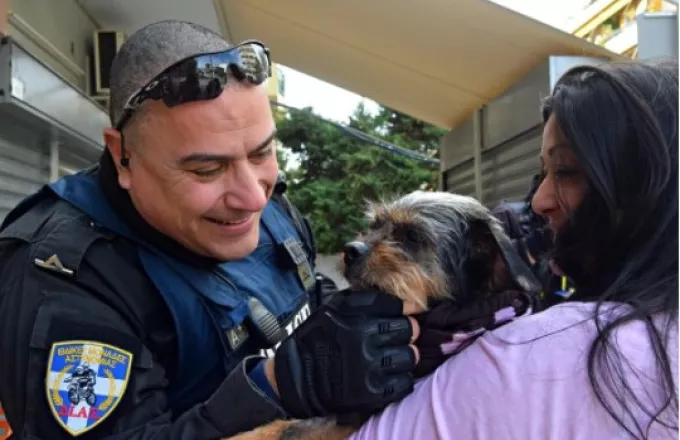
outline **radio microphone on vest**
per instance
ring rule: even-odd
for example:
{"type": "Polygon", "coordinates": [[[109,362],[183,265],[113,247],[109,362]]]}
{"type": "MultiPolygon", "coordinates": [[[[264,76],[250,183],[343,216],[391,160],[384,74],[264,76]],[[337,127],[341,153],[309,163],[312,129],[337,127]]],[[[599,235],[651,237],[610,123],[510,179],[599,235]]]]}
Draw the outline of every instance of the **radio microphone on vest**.
{"type": "Polygon", "coordinates": [[[260,337],[264,341],[272,347],[284,339],[285,334],[275,315],[268,310],[257,298],[252,297],[248,300],[249,314],[249,327],[253,333],[260,337]]]}

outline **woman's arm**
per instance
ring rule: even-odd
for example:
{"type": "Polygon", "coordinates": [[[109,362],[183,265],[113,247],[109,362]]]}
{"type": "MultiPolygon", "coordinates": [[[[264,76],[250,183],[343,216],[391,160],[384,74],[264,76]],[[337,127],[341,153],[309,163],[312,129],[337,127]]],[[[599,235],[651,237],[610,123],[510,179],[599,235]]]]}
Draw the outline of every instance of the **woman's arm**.
{"type": "MultiPolygon", "coordinates": [[[[522,319],[482,336],[472,345],[456,356],[448,360],[431,375],[416,385],[415,391],[400,402],[391,405],[368,421],[350,438],[358,440],[434,440],[439,439],[484,440],[511,439],[524,440],[614,438],[622,434],[594,396],[587,375],[587,353],[595,334],[594,326],[582,307],[564,305],[522,319]]],[[[629,348],[644,361],[646,347],[638,346],[629,348]]],[[[625,339],[632,342],[637,339],[629,333],[625,339]]]]}

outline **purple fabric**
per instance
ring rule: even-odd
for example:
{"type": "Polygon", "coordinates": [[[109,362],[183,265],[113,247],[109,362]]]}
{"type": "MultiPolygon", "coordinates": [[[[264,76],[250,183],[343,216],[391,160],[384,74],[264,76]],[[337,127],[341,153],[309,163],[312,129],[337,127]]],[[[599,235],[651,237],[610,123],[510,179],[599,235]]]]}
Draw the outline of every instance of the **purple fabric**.
{"type": "Polygon", "coordinates": [[[455,353],[460,347],[467,343],[472,339],[478,336],[483,333],[486,329],[480,329],[470,332],[466,332],[456,333],[452,335],[451,341],[443,343],[440,347],[443,354],[447,355],[455,353]]]}
{"type": "Polygon", "coordinates": [[[460,303],[453,301],[442,301],[427,312],[417,317],[420,328],[420,335],[415,344],[419,350],[420,360],[413,373],[416,378],[424,377],[430,374],[448,358],[469,346],[484,330],[490,330],[509,321],[513,317],[531,313],[533,301],[531,294],[513,290],[509,290],[482,297],[466,303],[460,303]]]}
{"type": "Polygon", "coordinates": [[[511,320],[516,317],[515,309],[512,307],[507,307],[497,311],[494,315],[495,324],[500,324],[511,320]]]}
{"type": "MultiPolygon", "coordinates": [[[[629,439],[622,428],[615,423],[598,401],[591,388],[587,371],[587,353],[596,333],[592,304],[568,303],[555,306],[543,312],[523,317],[493,331],[487,331],[465,350],[450,358],[431,375],[417,383],[413,393],[370,419],[352,439],[390,440],[407,439],[495,440],[502,439],[540,440],[559,439],[629,439]]],[[[655,408],[659,407],[660,400],[653,372],[657,371],[645,324],[639,321],[623,325],[615,334],[619,347],[633,368],[620,367],[641,400],[655,408]]],[[[670,336],[669,353],[677,387],[678,332],[676,327],[670,336]]],[[[678,433],[654,423],[648,439],[678,439],[678,433]]],[[[662,416],[666,421],[677,425],[677,412],[670,411],[662,416]]],[[[605,321],[615,313],[613,305],[607,305],[605,321]]],[[[635,417],[645,427],[649,418],[641,413],[635,417]]]]}

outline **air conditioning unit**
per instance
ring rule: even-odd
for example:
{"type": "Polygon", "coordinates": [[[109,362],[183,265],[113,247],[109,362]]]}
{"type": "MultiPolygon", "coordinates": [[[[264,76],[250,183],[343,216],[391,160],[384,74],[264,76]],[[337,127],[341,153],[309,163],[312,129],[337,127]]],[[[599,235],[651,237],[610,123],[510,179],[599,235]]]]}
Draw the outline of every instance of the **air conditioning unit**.
{"type": "Polygon", "coordinates": [[[118,31],[112,31],[98,30],[94,32],[93,43],[93,78],[91,94],[97,96],[108,95],[109,91],[110,71],[113,60],[126,38],[125,33],[118,31]]]}

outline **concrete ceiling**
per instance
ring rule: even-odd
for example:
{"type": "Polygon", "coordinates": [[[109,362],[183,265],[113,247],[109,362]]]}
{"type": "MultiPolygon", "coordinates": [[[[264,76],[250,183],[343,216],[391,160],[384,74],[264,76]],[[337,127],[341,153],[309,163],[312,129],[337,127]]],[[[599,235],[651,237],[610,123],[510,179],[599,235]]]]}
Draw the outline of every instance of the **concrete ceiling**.
{"type": "Polygon", "coordinates": [[[232,42],[253,38],[262,40],[271,48],[274,61],[374,100],[392,108],[442,127],[451,128],[463,121],[470,113],[501,93],[551,55],[571,55],[616,58],[620,56],[594,45],[485,0],[193,0],[81,0],[84,7],[102,27],[130,32],[150,22],[171,18],[190,20],[222,32],[232,42]]]}

